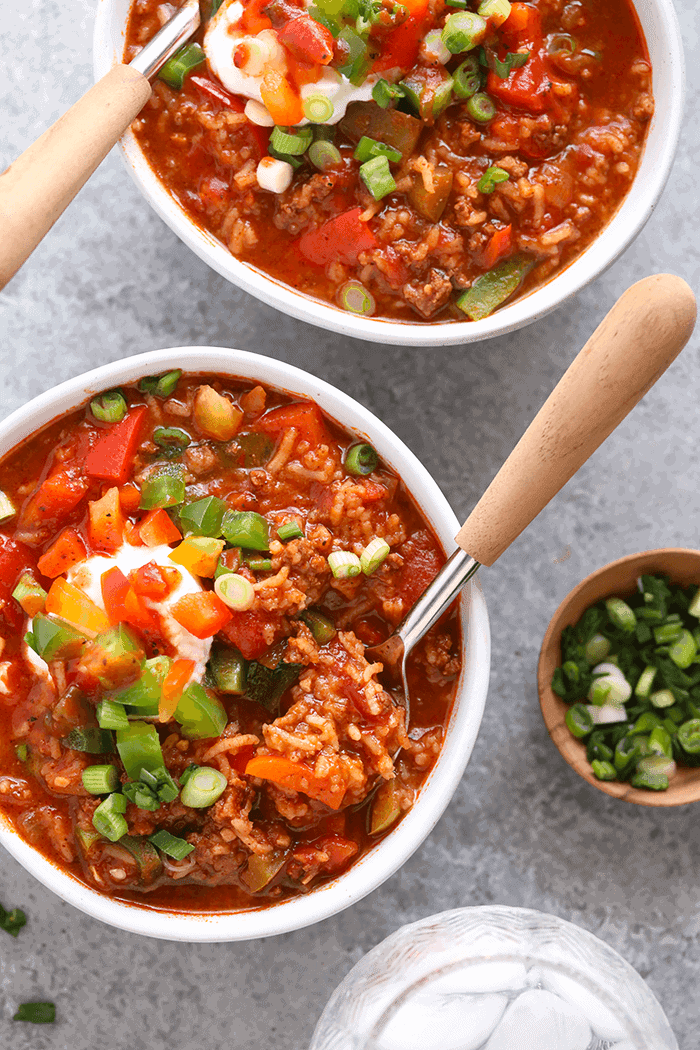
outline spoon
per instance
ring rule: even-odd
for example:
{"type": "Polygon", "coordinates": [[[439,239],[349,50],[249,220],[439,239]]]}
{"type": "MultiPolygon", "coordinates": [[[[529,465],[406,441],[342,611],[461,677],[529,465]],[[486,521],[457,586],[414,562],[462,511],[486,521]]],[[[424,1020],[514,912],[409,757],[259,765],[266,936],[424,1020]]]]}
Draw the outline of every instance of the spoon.
{"type": "Polygon", "coordinates": [[[14,162],[0,177],[0,223],[4,232],[0,244],[0,291],[14,276],[150,98],[152,91],[150,82],[175,51],[194,34],[200,23],[199,0],[186,0],[183,5],[129,64],[117,64],[14,162]]]}
{"type": "Polygon", "coordinates": [[[603,442],[671,364],[690,338],[697,317],[694,293],[680,277],[660,273],[637,282],[621,296],[571,364],[456,536],[457,549],[391,636],[367,650],[367,659],[382,662],[391,680],[403,686],[407,725],[410,717],[410,701],[406,670],[407,657],[414,646],[444,612],[481,565],[491,566],[603,442]]]}

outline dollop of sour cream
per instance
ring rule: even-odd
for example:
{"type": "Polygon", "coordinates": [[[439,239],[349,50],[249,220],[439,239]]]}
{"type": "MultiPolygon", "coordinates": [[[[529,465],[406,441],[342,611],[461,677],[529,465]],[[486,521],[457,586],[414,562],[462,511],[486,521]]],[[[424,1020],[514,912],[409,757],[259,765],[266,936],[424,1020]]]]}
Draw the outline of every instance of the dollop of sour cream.
{"type": "MultiPolygon", "coordinates": [[[[165,567],[176,568],[180,574],[180,581],[163,602],[145,598],[143,602],[158,614],[164,638],[172,645],[176,657],[191,660],[196,664],[190,681],[202,682],[213,639],[199,639],[183,628],[171,614],[170,609],[184,595],[198,592],[203,589],[198,579],[180,564],[176,564],[170,559],[171,547],[164,545],[153,547],[139,547],[125,544],[112,555],[95,555],[70,569],[65,576],[68,581],[87,595],[93,603],[105,612],[101,586],[102,575],[111,568],[118,567],[126,577],[132,571],[150,562],[154,562],[165,567]]],[[[46,676],[49,672],[47,664],[30,647],[26,647],[26,657],[36,673],[46,676]]]]}
{"type": "MultiPolygon", "coordinates": [[[[209,65],[222,84],[232,93],[252,100],[254,104],[246,107],[245,114],[251,122],[265,126],[272,126],[274,122],[263,104],[261,90],[264,73],[271,69],[285,76],[288,70],[285,48],[280,43],[274,29],[265,29],[254,35],[246,34],[239,25],[244,10],[240,0],[227,0],[208,24],[203,45],[209,65]]],[[[330,67],[323,67],[317,82],[303,85],[300,90],[302,102],[310,97],[323,95],[333,104],[333,114],[325,123],[334,124],[341,120],[352,101],[369,101],[378,76],[369,76],[360,87],[353,84],[344,76],[330,67]]],[[[308,124],[310,120],[303,118],[297,126],[308,124]]]]}

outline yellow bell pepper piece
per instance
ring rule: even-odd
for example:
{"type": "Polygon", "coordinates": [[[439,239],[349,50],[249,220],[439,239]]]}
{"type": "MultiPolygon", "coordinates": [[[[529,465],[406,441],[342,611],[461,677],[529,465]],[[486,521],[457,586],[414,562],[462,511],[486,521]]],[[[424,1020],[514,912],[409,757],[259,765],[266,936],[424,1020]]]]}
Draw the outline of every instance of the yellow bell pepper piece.
{"type": "Polygon", "coordinates": [[[225,545],[225,541],[206,537],[191,536],[184,539],[169,555],[170,559],[189,570],[192,574],[207,577],[214,577],[218,562],[225,545]]]}

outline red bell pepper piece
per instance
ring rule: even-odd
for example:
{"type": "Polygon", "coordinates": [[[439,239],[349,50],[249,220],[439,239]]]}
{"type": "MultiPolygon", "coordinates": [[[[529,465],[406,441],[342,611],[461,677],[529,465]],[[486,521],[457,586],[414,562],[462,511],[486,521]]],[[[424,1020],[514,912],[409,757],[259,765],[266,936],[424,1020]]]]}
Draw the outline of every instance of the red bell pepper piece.
{"type": "Polygon", "coordinates": [[[324,266],[329,262],[335,260],[350,264],[357,262],[359,254],[378,245],[378,241],[366,222],[361,220],[362,209],[355,208],[330,220],[317,229],[304,233],[297,242],[298,249],[304,258],[318,266],[324,266]]]}
{"type": "Polygon", "coordinates": [[[304,13],[288,22],[277,32],[278,40],[297,58],[303,61],[322,65],[326,65],[331,62],[334,54],[334,38],[328,29],[304,13]]]}
{"type": "Polygon", "coordinates": [[[118,567],[114,566],[101,575],[101,588],[104,606],[110,622],[114,625],[125,622],[127,614],[125,603],[125,599],[130,587],[129,580],[118,567]]]}
{"type": "Polygon", "coordinates": [[[65,518],[80,502],[86,494],[88,486],[83,478],[73,476],[69,471],[59,471],[46,478],[21,512],[19,520],[20,528],[39,525],[48,527],[65,518]]]}
{"type": "Polygon", "coordinates": [[[483,253],[483,264],[486,269],[490,269],[494,266],[502,259],[508,256],[512,251],[512,225],[508,225],[502,229],[497,230],[491,237],[483,253]]]}
{"type": "Polygon", "coordinates": [[[177,570],[159,566],[154,560],[132,571],[129,575],[130,584],[137,595],[157,600],[161,600],[167,597],[180,574],[177,570]],[[174,572],[177,576],[168,578],[166,577],[174,572]]]}
{"type": "Polygon", "coordinates": [[[181,533],[164,509],[158,508],[148,512],[137,526],[141,539],[146,546],[151,547],[173,543],[182,539],[181,533]]]}
{"type": "Polygon", "coordinates": [[[407,609],[412,605],[436,576],[442,564],[442,559],[432,538],[426,530],[419,530],[412,535],[397,549],[405,561],[401,569],[399,591],[407,609]]]}
{"type": "Polygon", "coordinates": [[[426,31],[429,18],[428,0],[402,0],[403,5],[409,9],[409,18],[386,36],[380,55],[373,65],[372,72],[374,73],[397,67],[408,72],[416,63],[421,43],[426,31]]]}
{"type": "Polygon", "coordinates": [[[300,438],[308,441],[311,446],[316,447],[321,444],[327,444],[330,440],[320,409],[315,404],[308,402],[298,402],[271,410],[259,419],[256,423],[256,429],[275,435],[292,428],[297,430],[300,438]]]}
{"type": "Polygon", "coordinates": [[[13,629],[18,630],[24,618],[24,613],[16,600],[12,599],[12,593],[22,573],[26,571],[35,569],[35,557],[28,547],[4,535],[0,535],[0,624],[6,624],[13,629]]]}
{"type": "Polygon", "coordinates": [[[109,427],[92,447],[85,460],[85,471],[88,476],[123,486],[127,482],[133,459],[139,443],[144,422],[148,411],[147,406],[138,406],[133,409],[119,422],[109,427]]]}

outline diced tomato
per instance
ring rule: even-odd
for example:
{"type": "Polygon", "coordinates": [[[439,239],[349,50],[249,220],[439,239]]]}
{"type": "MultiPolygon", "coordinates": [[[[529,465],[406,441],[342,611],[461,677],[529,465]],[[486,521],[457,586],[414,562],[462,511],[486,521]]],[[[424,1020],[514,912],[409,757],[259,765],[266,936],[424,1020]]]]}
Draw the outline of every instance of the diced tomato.
{"type": "Polygon", "coordinates": [[[382,633],[375,624],[368,620],[361,620],[354,626],[354,632],[366,646],[371,646],[378,644],[384,637],[382,633]]]}
{"type": "Polygon", "coordinates": [[[277,33],[278,40],[297,58],[310,63],[325,65],[331,62],[334,52],[334,38],[328,29],[307,15],[303,14],[286,23],[277,33]]]}
{"type": "Polygon", "coordinates": [[[400,580],[400,594],[404,601],[406,608],[411,607],[438,573],[443,560],[430,533],[422,528],[416,532],[397,549],[404,560],[400,580]]]}
{"type": "Polygon", "coordinates": [[[19,519],[20,528],[39,525],[49,528],[66,517],[81,501],[87,492],[88,484],[83,478],[74,476],[70,471],[59,471],[48,477],[43,481],[38,490],[30,499],[21,512],[19,519]]]}
{"type": "Polygon", "coordinates": [[[51,579],[64,574],[71,568],[85,560],[87,556],[86,548],[79,534],[72,528],[67,528],[62,532],[38,561],[38,569],[44,575],[51,579]]]}
{"type": "Polygon", "coordinates": [[[500,29],[501,39],[508,50],[513,51],[520,47],[537,40],[541,41],[542,33],[540,12],[529,4],[521,2],[513,2],[511,6],[509,16],[503,23],[500,29]]]}
{"type": "Polygon", "coordinates": [[[234,112],[242,113],[244,109],[244,104],[240,98],[230,93],[221,85],[215,81],[207,77],[195,74],[191,74],[188,79],[188,83],[194,86],[205,96],[218,102],[222,105],[234,112]]]}
{"type": "Polygon", "coordinates": [[[270,0],[252,0],[244,4],[239,24],[241,32],[247,35],[256,36],[261,30],[272,28],[272,21],[263,11],[269,4],[270,0]]]}
{"type": "Polygon", "coordinates": [[[147,513],[138,526],[140,537],[145,545],[151,547],[173,543],[182,539],[182,534],[164,509],[158,508],[147,513]]]}
{"type": "Polygon", "coordinates": [[[9,627],[16,630],[20,627],[23,620],[24,614],[18,603],[11,596],[21,574],[26,571],[35,569],[35,557],[28,547],[4,535],[0,535],[0,624],[5,624],[9,627]]]}
{"type": "Polygon", "coordinates": [[[227,757],[230,765],[238,774],[244,774],[248,763],[252,758],[255,750],[255,745],[251,745],[240,749],[234,756],[229,753],[227,757]]]}
{"type": "Polygon", "coordinates": [[[386,498],[388,495],[388,491],[384,485],[371,481],[365,480],[362,485],[362,498],[363,502],[368,503],[376,502],[386,498]]]}
{"type": "Polygon", "coordinates": [[[307,260],[318,266],[324,266],[335,259],[348,264],[356,263],[360,253],[377,246],[378,242],[368,224],[360,219],[362,209],[354,208],[325,223],[319,228],[304,233],[296,243],[301,254],[307,260]]]}
{"type": "Polygon", "coordinates": [[[270,136],[272,128],[265,127],[249,122],[246,127],[248,134],[254,142],[258,152],[259,159],[268,154],[270,136]]]}
{"type": "Polygon", "coordinates": [[[138,406],[133,409],[119,422],[110,426],[96,442],[85,459],[85,471],[88,476],[111,482],[118,485],[124,485],[128,478],[148,410],[146,406],[138,406]]]}
{"type": "Polygon", "coordinates": [[[230,195],[230,187],[229,182],[215,175],[206,178],[202,181],[199,187],[199,196],[204,203],[209,206],[222,206],[228,203],[230,195]]]}
{"type": "Polygon", "coordinates": [[[262,416],[256,423],[256,429],[275,435],[292,428],[298,431],[299,437],[315,447],[321,444],[328,444],[330,440],[320,409],[314,404],[310,402],[298,402],[274,409],[262,416]]]}
{"type": "Polygon", "coordinates": [[[428,27],[427,23],[429,19],[428,0],[402,0],[403,4],[409,11],[408,19],[391,32],[386,38],[380,55],[371,68],[375,73],[397,67],[407,71],[415,65],[422,40],[428,27]]]}
{"type": "Polygon", "coordinates": [[[279,621],[268,614],[262,614],[254,611],[233,612],[229,621],[221,631],[222,636],[239,650],[245,659],[257,659],[264,654],[271,645],[279,637],[280,629],[279,621]],[[269,638],[271,625],[274,629],[273,639],[269,638]]]}
{"type": "Polygon", "coordinates": [[[174,582],[167,580],[165,574],[168,570],[158,565],[154,560],[132,571],[129,575],[129,582],[137,595],[157,600],[163,600],[171,591],[174,582]]]}
{"type": "Polygon", "coordinates": [[[488,72],[487,87],[489,93],[509,105],[535,113],[541,113],[552,107],[554,100],[551,90],[555,78],[548,64],[544,47],[540,12],[526,4],[517,3],[512,6],[510,15],[501,28],[501,39],[504,45],[499,50],[499,57],[502,61],[509,51],[528,50],[529,54],[527,62],[519,68],[513,70],[505,80],[492,70],[488,72]]]}
{"type": "Polygon", "coordinates": [[[127,614],[125,603],[126,596],[130,588],[130,582],[118,566],[114,566],[101,575],[101,588],[104,606],[111,623],[115,625],[126,620],[127,614]]]}
{"type": "Polygon", "coordinates": [[[196,637],[202,639],[213,637],[217,633],[230,621],[232,615],[231,611],[213,591],[203,591],[198,593],[185,595],[171,606],[170,612],[179,624],[196,637]]]}
{"type": "Polygon", "coordinates": [[[311,845],[329,855],[328,861],[324,862],[321,869],[330,873],[338,871],[352,857],[356,855],[359,849],[358,844],[354,841],[337,834],[325,836],[314,841],[311,845]]]}
{"type": "Polygon", "coordinates": [[[486,269],[490,269],[494,266],[502,259],[508,256],[512,251],[512,225],[508,225],[502,229],[497,230],[491,237],[483,253],[483,264],[486,269]]]}

